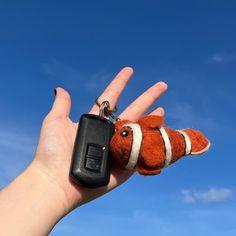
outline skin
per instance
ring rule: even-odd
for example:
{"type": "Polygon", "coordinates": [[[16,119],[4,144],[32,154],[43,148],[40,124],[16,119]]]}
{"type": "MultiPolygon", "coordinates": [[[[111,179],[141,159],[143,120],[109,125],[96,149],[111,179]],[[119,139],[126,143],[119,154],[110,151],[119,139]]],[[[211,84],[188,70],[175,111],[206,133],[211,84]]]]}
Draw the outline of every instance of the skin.
{"type": "MultiPolygon", "coordinates": [[[[69,170],[74,142],[77,129],[79,124],[71,121],[69,117],[71,106],[70,94],[61,88],[56,89],[57,94],[51,110],[45,118],[43,122],[37,148],[34,159],[24,172],[20,175],[0,192],[0,235],[16,236],[35,236],[48,235],[57,222],[72,210],[110,191],[124,182],[133,174],[133,172],[115,167],[113,167],[109,184],[105,187],[97,189],[88,189],[73,183],[69,178],[69,170]]],[[[119,116],[122,119],[128,119],[132,121],[136,121],[143,116],[146,111],[167,89],[167,85],[163,82],[158,82],[148,89],[126,108],[119,116]]],[[[100,101],[109,100],[111,107],[115,106],[122,92],[133,73],[133,69],[129,67],[124,67],[111,82],[98,99],[100,101]]],[[[164,109],[160,107],[149,113],[155,115],[164,116],[164,109]]],[[[89,112],[93,114],[99,114],[99,109],[95,103],[89,112]]]]}

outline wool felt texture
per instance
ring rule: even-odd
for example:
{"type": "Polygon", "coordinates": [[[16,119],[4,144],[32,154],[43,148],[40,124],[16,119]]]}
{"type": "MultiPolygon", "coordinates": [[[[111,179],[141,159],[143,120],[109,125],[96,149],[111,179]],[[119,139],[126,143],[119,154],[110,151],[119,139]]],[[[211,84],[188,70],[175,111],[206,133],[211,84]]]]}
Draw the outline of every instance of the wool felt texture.
{"type": "Polygon", "coordinates": [[[133,169],[143,175],[155,175],[160,173],[162,169],[174,163],[181,158],[187,155],[200,155],[209,149],[210,145],[209,141],[200,131],[192,129],[175,130],[167,127],[164,123],[164,119],[163,117],[151,115],[152,116],[145,116],[136,122],[132,122],[128,120],[123,120],[115,122],[116,131],[111,140],[110,149],[114,160],[121,166],[129,169],[133,169]]]}

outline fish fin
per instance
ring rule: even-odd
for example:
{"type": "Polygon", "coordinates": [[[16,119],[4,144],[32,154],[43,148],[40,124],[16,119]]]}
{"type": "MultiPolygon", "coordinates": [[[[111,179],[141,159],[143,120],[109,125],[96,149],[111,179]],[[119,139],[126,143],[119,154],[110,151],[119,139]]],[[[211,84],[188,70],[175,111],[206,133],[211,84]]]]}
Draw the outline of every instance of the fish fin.
{"type": "Polygon", "coordinates": [[[137,166],[136,169],[138,173],[142,175],[149,176],[156,175],[161,173],[161,169],[148,170],[144,168],[137,166]]]}
{"type": "Polygon", "coordinates": [[[139,119],[138,123],[142,126],[141,127],[145,126],[146,127],[153,129],[159,126],[163,125],[164,121],[164,118],[160,116],[152,115],[148,115],[150,116],[145,116],[139,119]]]}
{"type": "Polygon", "coordinates": [[[114,123],[115,124],[115,128],[116,130],[120,130],[122,127],[124,125],[128,123],[131,123],[131,121],[127,120],[119,120],[114,123]]]}
{"type": "Polygon", "coordinates": [[[142,141],[142,146],[140,152],[140,156],[141,156],[139,164],[144,167],[144,166],[149,169],[155,169],[163,166],[165,154],[165,148],[163,140],[159,133],[158,131],[158,133],[154,131],[148,131],[144,130],[143,135],[144,137],[142,141]],[[146,164],[141,164],[141,163],[145,163],[146,164]]]}
{"type": "Polygon", "coordinates": [[[210,147],[210,142],[200,131],[192,129],[185,129],[181,131],[185,132],[187,134],[191,141],[191,150],[190,155],[199,155],[207,151],[210,147]]]}

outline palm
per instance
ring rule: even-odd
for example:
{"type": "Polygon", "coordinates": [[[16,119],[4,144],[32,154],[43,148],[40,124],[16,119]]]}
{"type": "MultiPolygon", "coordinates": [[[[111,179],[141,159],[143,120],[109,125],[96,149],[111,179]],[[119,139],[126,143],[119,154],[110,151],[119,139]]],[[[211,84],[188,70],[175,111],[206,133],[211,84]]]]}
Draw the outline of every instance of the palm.
{"type": "Polygon", "coordinates": [[[36,160],[43,156],[44,171],[45,169],[47,173],[56,182],[65,193],[67,198],[67,202],[73,203],[73,208],[77,205],[91,200],[96,197],[113,188],[119,183],[119,184],[125,181],[131,174],[131,172],[114,169],[112,170],[112,174],[110,180],[109,187],[102,188],[98,190],[92,190],[76,185],[68,178],[74,142],[77,131],[78,123],[74,123],[68,118],[55,119],[49,115],[45,120],[41,130],[40,141],[37,150],[36,160]]]}
{"type": "MultiPolygon", "coordinates": [[[[109,185],[108,186],[96,189],[90,189],[74,184],[69,178],[69,172],[74,142],[78,126],[78,123],[74,123],[69,119],[70,105],[70,96],[62,89],[57,89],[57,97],[51,111],[45,119],[41,131],[39,143],[37,148],[35,160],[39,163],[43,170],[56,185],[60,187],[65,195],[68,211],[75,207],[93,199],[109,191],[122,183],[129,178],[132,172],[127,170],[119,169],[113,167],[109,185]]],[[[119,117],[122,119],[127,118],[133,121],[139,119],[148,108],[168,87],[163,83],[158,83],[150,88],[123,111],[119,117]]],[[[124,68],[111,83],[100,97],[99,100],[109,100],[112,107],[114,107],[121,93],[132,74],[132,68],[124,68]]],[[[152,114],[163,115],[163,109],[159,108],[152,112],[152,114]]],[[[89,113],[98,114],[98,108],[95,104],[89,113]]]]}

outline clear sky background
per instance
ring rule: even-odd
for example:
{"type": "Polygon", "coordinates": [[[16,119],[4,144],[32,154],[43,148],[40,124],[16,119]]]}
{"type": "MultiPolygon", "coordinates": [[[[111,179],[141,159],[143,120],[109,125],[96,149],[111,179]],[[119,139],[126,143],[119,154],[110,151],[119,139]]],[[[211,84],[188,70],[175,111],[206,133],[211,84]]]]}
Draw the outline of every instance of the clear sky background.
{"type": "Polygon", "coordinates": [[[175,128],[193,127],[202,130],[212,142],[211,150],[202,157],[182,160],[162,172],[158,177],[143,177],[136,174],[123,185],[107,195],[81,207],[67,216],[56,226],[51,235],[83,236],[98,235],[106,236],[154,234],[164,236],[179,235],[203,236],[207,235],[222,236],[236,236],[236,188],[235,183],[236,175],[235,168],[236,164],[235,147],[236,81],[236,1],[203,0],[193,1],[184,0],[128,1],[74,1],[70,0],[10,1],[0,1],[0,184],[1,188],[17,176],[32,160],[38,137],[42,120],[49,110],[54,98],[53,88],[61,86],[68,90],[72,97],[72,120],[78,120],[81,114],[87,112],[95,99],[119,70],[126,65],[132,66],[135,73],[118,104],[120,110],[130,103],[139,94],[157,81],[164,81],[169,84],[169,90],[154,106],[162,105],[166,111],[166,125],[175,128]]]}

